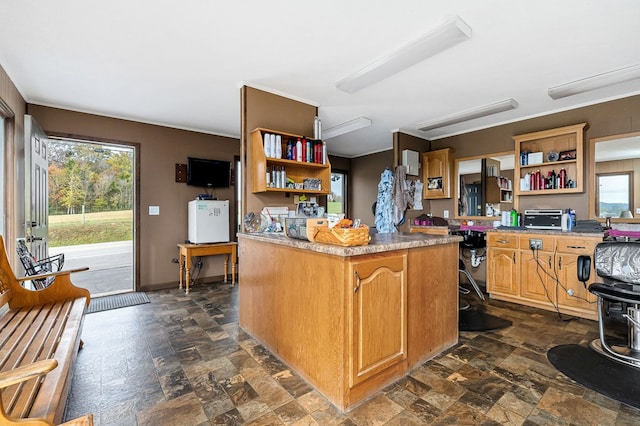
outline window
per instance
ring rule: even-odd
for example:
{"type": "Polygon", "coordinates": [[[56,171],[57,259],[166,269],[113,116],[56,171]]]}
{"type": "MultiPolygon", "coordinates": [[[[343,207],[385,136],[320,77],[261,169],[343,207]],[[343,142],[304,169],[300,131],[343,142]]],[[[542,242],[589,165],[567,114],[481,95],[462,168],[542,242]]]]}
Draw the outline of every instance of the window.
{"type": "Polygon", "coordinates": [[[328,196],[327,205],[327,213],[343,213],[347,216],[347,207],[346,203],[347,197],[347,176],[346,172],[334,171],[331,174],[331,192],[328,196]]]}
{"type": "Polygon", "coordinates": [[[634,208],[633,203],[633,172],[631,172],[596,174],[597,186],[597,206],[598,210],[597,215],[602,218],[609,217],[619,218],[622,211],[629,211],[633,212],[634,208]]]}

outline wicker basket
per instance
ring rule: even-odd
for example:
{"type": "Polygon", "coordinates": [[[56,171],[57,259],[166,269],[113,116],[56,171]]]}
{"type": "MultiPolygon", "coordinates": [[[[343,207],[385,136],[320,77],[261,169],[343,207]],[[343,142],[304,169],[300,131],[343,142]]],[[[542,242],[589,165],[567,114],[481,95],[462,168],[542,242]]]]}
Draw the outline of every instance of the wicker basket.
{"type": "Polygon", "coordinates": [[[285,226],[284,227],[285,235],[290,238],[312,241],[317,227],[327,227],[328,223],[326,219],[308,218],[285,218],[284,221],[285,226]]]}
{"type": "Polygon", "coordinates": [[[362,225],[358,228],[342,228],[332,227],[334,228],[317,227],[313,240],[317,242],[343,246],[352,246],[367,245],[370,240],[369,229],[366,225],[362,225]]]}

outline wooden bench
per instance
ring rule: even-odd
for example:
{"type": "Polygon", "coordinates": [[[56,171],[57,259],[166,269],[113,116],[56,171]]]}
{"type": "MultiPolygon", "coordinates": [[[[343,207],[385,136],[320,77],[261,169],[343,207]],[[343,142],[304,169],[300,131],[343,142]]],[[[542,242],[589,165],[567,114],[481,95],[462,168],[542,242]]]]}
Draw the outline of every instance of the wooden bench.
{"type": "MultiPolygon", "coordinates": [[[[8,260],[3,239],[0,235],[0,304],[3,308],[0,317],[0,425],[24,425],[27,418],[29,425],[57,425],[61,422],[73,375],[73,368],[78,351],[82,344],[80,337],[85,313],[90,301],[89,290],[76,287],[71,283],[70,273],[89,269],[87,268],[56,272],[21,278],[16,277],[8,260]],[[52,284],[43,289],[34,291],[23,288],[20,282],[54,276],[52,284]]],[[[92,414],[64,423],[68,425],[93,425],[92,414]]]]}

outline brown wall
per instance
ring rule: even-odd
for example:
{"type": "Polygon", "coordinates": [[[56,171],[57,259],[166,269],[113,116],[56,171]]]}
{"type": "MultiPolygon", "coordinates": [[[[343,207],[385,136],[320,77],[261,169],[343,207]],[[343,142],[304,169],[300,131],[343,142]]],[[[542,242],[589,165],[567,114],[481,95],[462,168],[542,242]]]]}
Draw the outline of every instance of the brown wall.
{"type": "MultiPolygon", "coordinates": [[[[394,167],[400,165],[402,162],[402,151],[407,149],[421,153],[429,151],[431,148],[431,143],[430,141],[400,132],[395,132],[393,135],[394,159],[394,167]]],[[[398,229],[402,232],[408,232],[411,224],[416,217],[429,212],[430,208],[430,204],[429,200],[423,200],[423,209],[414,209],[408,210],[405,214],[405,221],[398,229]]],[[[418,177],[410,176],[406,176],[410,179],[417,179],[424,181],[422,177],[422,155],[419,156],[420,167],[418,177]]]]}
{"type": "MultiPolygon", "coordinates": [[[[188,156],[230,161],[239,153],[239,140],[231,138],[175,129],[36,105],[29,105],[28,111],[48,134],[100,141],[109,141],[135,146],[139,165],[137,172],[138,192],[138,218],[135,231],[136,237],[138,284],[140,289],[147,290],[176,285],[178,278],[178,266],[170,261],[178,256],[176,244],[183,242],[188,238],[187,203],[205,190],[175,182],[175,163],[185,164],[188,156]],[[148,216],[148,206],[160,206],[160,216],[148,216]]],[[[223,271],[223,261],[221,256],[204,258],[204,266],[200,277],[222,276],[223,271]]],[[[235,185],[229,188],[216,190],[217,199],[230,200],[231,212],[230,236],[235,236],[235,217],[233,210],[235,203],[235,185]]]]}
{"type": "MultiPolygon", "coordinates": [[[[589,124],[585,134],[585,156],[588,157],[588,143],[590,138],[637,131],[640,131],[640,95],[622,99],[521,121],[483,130],[433,141],[433,149],[454,147],[456,158],[514,150],[513,136],[526,133],[585,122],[589,124]]],[[[580,194],[568,194],[560,196],[548,195],[541,195],[533,197],[520,197],[519,210],[538,208],[575,208],[578,219],[588,219],[588,195],[592,185],[586,178],[589,174],[591,160],[585,159],[585,192],[580,194]]],[[[452,218],[456,202],[452,199],[431,201],[431,213],[440,216],[444,209],[449,209],[452,218]]]]}
{"type": "Polygon", "coordinates": [[[371,209],[372,205],[377,200],[377,188],[381,174],[386,167],[393,167],[393,150],[385,151],[351,159],[352,172],[351,175],[352,186],[351,195],[352,217],[361,219],[362,223],[366,224],[372,228],[375,223],[375,219],[371,209]]]}
{"type": "Polygon", "coordinates": [[[8,255],[13,261],[13,267],[17,267],[15,252],[15,239],[25,234],[19,230],[24,230],[25,216],[24,183],[24,115],[26,111],[26,103],[4,69],[0,66],[0,100],[3,105],[3,110],[8,116],[5,120],[7,130],[5,137],[4,157],[5,161],[4,187],[6,204],[5,209],[5,231],[3,235],[8,255]]]}
{"type": "MultiPolygon", "coordinates": [[[[260,212],[264,206],[287,206],[291,209],[295,207],[294,198],[288,194],[271,192],[251,193],[252,172],[251,168],[252,158],[248,143],[251,131],[257,128],[262,128],[304,136],[313,134],[314,118],[317,114],[317,107],[247,86],[242,86],[241,91],[241,130],[243,169],[243,176],[245,184],[243,188],[243,216],[249,212],[260,212]]],[[[319,204],[326,205],[326,201],[319,204]]]]}

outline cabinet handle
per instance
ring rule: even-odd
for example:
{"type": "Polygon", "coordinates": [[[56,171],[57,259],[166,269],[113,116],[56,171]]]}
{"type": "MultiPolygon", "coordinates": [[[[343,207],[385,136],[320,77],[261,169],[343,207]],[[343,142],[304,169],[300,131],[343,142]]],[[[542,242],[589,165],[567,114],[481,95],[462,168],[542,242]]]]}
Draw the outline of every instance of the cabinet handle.
{"type": "Polygon", "coordinates": [[[500,240],[495,241],[500,244],[505,244],[509,242],[510,241],[502,239],[500,240]]]}
{"type": "Polygon", "coordinates": [[[586,247],[584,246],[567,246],[567,248],[574,249],[586,249],[586,247]]]}
{"type": "Polygon", "coordinates": [[[513,257],[512,255],[513,263],[514,264],[516,264],[516,254],[517,253],[513,252],[513,257]]]}
{"type": "Polygon", "coordinates": [[[360,287],[360,282],[361,280],[357,271],[354,272],[354,273],[356,280],[356,287],[354,289],[354,293],[357,293],[360,287]]]}
{"type": "Polygon", "coordinates": [[[559,257],[558,263],[559,269],[560,270],[562,270],[562,257],[559,257]]]}
{"type": "Polygon", "coordinates": [[[551,255],[550,257],[549,255],[548,260],[548,266],[550,270],[552,267],[551,255]]]}

